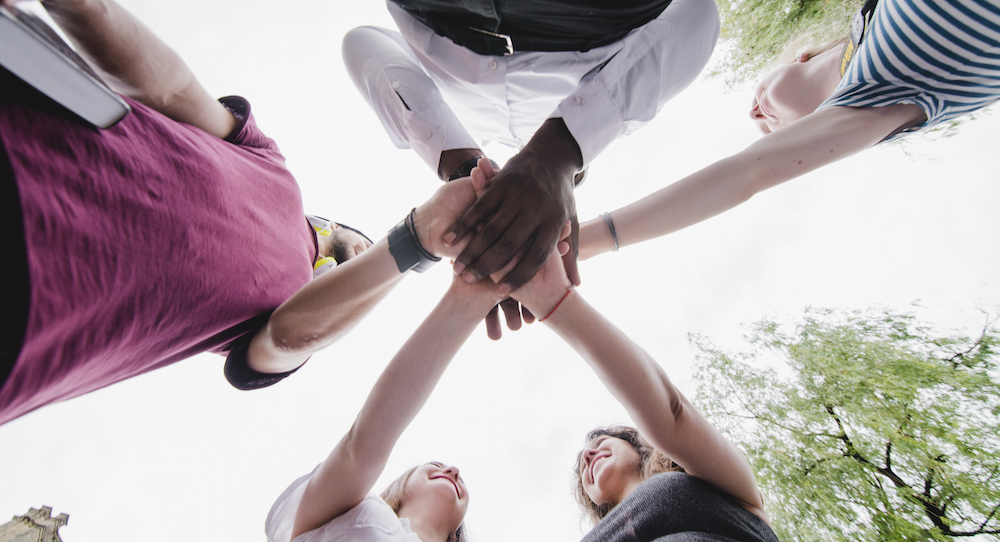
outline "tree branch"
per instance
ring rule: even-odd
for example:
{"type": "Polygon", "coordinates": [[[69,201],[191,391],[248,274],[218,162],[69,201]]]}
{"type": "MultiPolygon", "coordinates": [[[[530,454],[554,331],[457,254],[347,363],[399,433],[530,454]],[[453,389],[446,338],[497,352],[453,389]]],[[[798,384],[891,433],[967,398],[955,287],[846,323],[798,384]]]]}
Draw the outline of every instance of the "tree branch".
{"type": "Polygon", "coordinates": [[[942,510],[929,496],[929,486],[930,480],[925,480],[925,492],[929,497],[914,492],[912,486],[907,483],[889,467],[878,467],[860,453],[854,446],[833,406],[824,404],[826,410],[836,423],[841,433],[840,439],[844,442],[847,450],[845,455],[852,458],[874,470],[889,479],[898,489],[906,489],[910,491],[909,498],[921,506],[925,514],[934,526],[938,528],[944,534],[951,536],[958,536],[952,531],[945,518],[942,510]]]}
{"type": "Polygon", "coordinates": [[[988,322],[984,327],[980,336],[969,348],[964,351],[956,353],[950,357],[944,360],[945,361],[951,364],[953,369],[957,368],[961,360],[962,360],[976,349],[981,346],[990,327],[991,322],[988,322]]]}

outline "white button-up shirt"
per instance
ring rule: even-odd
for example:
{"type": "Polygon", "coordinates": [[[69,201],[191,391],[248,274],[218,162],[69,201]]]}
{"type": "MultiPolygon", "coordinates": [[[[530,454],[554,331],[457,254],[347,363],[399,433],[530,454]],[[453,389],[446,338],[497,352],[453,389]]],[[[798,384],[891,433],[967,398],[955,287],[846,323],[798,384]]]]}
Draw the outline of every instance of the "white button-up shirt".
{"type": "Polygon", "coordinates": [[[377,39],[394,41],[401,53],[363,43],[345,38],[344,59],[353,80],[379,117],[391,139],[399,148],[412,148],[435,172],[442,150],[476,147],[491,140],[517,148],[523,147],[546,118],[562,118],[579,145],[585,166],[613,141],[650,122],[664,104],[690,84],[706,65],[719,36],[719,16],[714,0],[674,0],[657,18],[638,28],[617,42],[585,52],[516,52],[508,56],[480,56],[431,30],[390,1],[387,6],[399,29],[399,33],[373,28],[364,29],[381,34],[377,39]]]}

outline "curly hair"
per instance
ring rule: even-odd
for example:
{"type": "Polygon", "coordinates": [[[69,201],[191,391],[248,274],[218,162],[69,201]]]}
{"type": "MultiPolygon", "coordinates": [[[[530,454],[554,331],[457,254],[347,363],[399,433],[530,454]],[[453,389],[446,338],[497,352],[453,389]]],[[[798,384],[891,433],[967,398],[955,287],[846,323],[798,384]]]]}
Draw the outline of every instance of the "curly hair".
{"type": "MultiPolygon", "coordinates": [[[[662,472],[684,472],[683,468],[673,462],[669,457],[657,450],[644,439],[635,428],[628,426],[617,425],[597,428],[589,432],[584,441],[585,446],[596,438],[605,435],[623,440],[632,446],[639,456],[640,460],[637,472],[643,480],[662,472]]],[[[598,505],[591,500],[584,488],[582,474],[586,449],[578,452],[574,468],[574,496],[586,517],[595,525],[613,509],[619,503],[606,503],[602,505],[598,505]]]]}
{"type": "MultiPolygon", "coordinates": [[[[392,482],[379,496],[390,506],[394,513],[398,514],[404,503],[407,496],[405,486],[411,475],[422,465],[418,465],[410,468],[392,482]]],[[[465,525],[463,521],[456,530],[456,531],[449,536],[447,542],[470,542],[465,525]]]]}

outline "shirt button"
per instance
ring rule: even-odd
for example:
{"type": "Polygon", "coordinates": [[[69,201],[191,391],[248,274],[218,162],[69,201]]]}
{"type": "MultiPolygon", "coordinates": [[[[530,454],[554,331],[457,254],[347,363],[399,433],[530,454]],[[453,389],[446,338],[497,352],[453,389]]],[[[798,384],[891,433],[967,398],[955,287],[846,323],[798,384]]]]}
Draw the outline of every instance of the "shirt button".
{"type": "Polygon", "coordinates": [[[430,139],[433,135],[433,131],[430,129],[426,129],[424,132],[424,134],[425,138],[430,139]]]}
{"type": "Polygon", "coordinates": [[[575,103],[582,105],[583,101],[583,99],[581,96],[577,95],[578,96],[574,96],[574,99],[575,103]]]}
{"type": "Polygon", "coordinates": [[[444,125],[439,125],[438,128],[439,131],[443,133],[446,132],[446,126],[444,125]]]}
{"type": "Polygon", "coordinates": [[[500,104],[496,104],[495,107],[497,110],[502,112],[505,109],[500,104]]]}
{"type": "Polygon", "coordinates": [[[498,64],[496,60],[491,60],[488,65],[491,70],[496,70],[498,66],[498,64]]]}
{"type": "Polygon", "coordinates": [[[400,83],[397,81],[396,81],[392,83],[392,87],[395,89],[397,89],[400,87],[400,83]]]}

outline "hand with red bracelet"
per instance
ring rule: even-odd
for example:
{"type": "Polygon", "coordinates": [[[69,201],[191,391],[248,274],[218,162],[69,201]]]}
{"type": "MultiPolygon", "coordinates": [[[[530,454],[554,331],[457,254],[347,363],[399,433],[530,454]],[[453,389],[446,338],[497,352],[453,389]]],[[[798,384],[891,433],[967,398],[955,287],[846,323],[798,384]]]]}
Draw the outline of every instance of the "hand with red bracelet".
{"type": "Polygon", "coordinates": [[[571,294],[573,286],[567,275],[561,256],[570,250],[567,242],[563,241],[556,248],[542,267],[530,281],[518,289],[511,292],[511,298],[519,302],[533,314],[539,317],[540,322],[544,321],[557,311],[561,303],[571,294]]]}
{"type": "MultiPolygon", "coordinates": [[[[499,311],[502,307],[509,330],[515,331],[521,328],[522,322],[531,324],[536,320],[536,316],[528,307],[524,306],[511,296],[505,299],[495,306],[486,317],[487,334],[492,340],[499,340],[502,336],[502,330],[499,317],[499,311]]],[[[484,158],[479,160],[479,165],[473,169],[470,175],[475,186],[477,195],[481,194],[497,173],[492,163],[484,158]]],[[[567,221],[559,235],[560,240],[555,251],[559,257],[565,258],[570,249],[571,222],[567,221]]],[[[494,282],[500,283],[506,274],[514,268],[523,256],[523,252],[518,252],[504,268],[490,275],[494,282]]]]}

